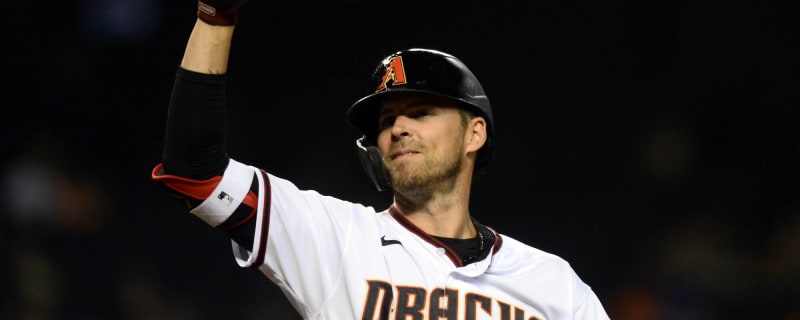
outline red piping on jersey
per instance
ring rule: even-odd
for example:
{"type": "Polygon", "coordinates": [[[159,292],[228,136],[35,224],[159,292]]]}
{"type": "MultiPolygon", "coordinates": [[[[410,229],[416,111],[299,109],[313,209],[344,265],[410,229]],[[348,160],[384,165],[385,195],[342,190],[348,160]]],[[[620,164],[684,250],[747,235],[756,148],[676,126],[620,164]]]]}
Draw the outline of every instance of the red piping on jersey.
{"type": "Polygon", "coordinates": [[[261,236],[260,240],[259,249],[255,262],[250,266],[258,268],[263,262],[265,258],[268,235],[268,231],[271,203],[271,186],[267,175],[265,171],[259,169],[258,172],[261,175],[264,182],[262,186],[264,191],[264,204],[262,212],[261,236]]]}
{"type": "Polygon", "coordinates": [[[503,240],[501,236],[492,227],[484,226],[488,229],[494,234],[495,240],[493,247],[492,256],[493,256],[498,253],[498,252],[502,246],[503,242],[503,240]]]}
{"type": "Polygon", "coordinates": [[[445,252],[449,259],[458,267],[464,266],[462,261],[456,252],[451,248],[437,239],[420,229],[405,217],[399,209],[398,210],[393,204],[389,209],[390,214],[402,225],[410,231],[432,245],[445,249],[445,252]]]}
{"type": "Polygon", "coordinates": [[[222,178],[221,176],[217,176],[204,180],[195,180],[173,175],[162,174],[163,164],[159,163],[152,171],[151,178],[156,182],[160,182],[172,189],[184,195],[186,195],[196,199],[203,200],[209,197],[213,191],[220,182],[222,178]]]}

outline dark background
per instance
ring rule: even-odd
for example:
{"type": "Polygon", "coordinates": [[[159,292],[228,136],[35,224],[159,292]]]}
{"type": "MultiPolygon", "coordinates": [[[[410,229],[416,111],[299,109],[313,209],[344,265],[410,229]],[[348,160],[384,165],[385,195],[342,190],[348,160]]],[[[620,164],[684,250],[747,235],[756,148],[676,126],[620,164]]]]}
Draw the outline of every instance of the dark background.
{"type": "MultiPolygon", "coordinates": [[[[359,134],[344,123],[345,108],[367,92],[366,78],[386,54],[408,47],[427,47],[455,54],[472,68],[492,101],[496,126],[496,158],[475,186],[471,211],[479,220],[505,234],[567,259],[584,281],[593,287],[613,319],[800,319],[800,215],[798,159],[800,108],[800,14],[789,1],[575,1],[546,2],[476,1],[443,2],[403,1],[389,3],[351,0],[336,3],[254,2],[245,7],[234,41],[230,67],[228,150],[233,157],[294,181],[300,187],[384,208],[392,195],[375,191],[357,163],[354,141],[359,134]]],[[[125,0],[89,0],[68,2],[9,4],[4,13],[6,66],[4,109],[0,237],[0,319],[298,319],[277,289],[256,271],[236,267],[227,238],[191,215],[150,180],[150,171],[159,162],[171,84],[195,17],[196,3],[187,1],[125,0]]]]}

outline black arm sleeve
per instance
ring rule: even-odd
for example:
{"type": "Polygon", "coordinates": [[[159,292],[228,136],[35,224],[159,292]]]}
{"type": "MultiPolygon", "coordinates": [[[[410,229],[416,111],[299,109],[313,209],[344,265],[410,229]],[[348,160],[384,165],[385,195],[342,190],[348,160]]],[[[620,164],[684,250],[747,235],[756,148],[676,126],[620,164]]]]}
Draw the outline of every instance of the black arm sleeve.
{"type": "MultiPolygon", "coordinates": [[[[178,67],[169,106],[165,142],[162,157],[164,173],[196,180],[203,180],[222,175],[227,166],[229,159],[225,149],[225,113],[226,101],[225,92],[226,76],[197,73],[178,67]]],[[[234,228],[224,228],[227,235],[246,249],[252,250],[252,240],[255,235],[256,219],[250,219],[244,223],[234,228]]],[[[249,208],[244,207],[232,215],[222,226],[248,218],[249,208]]],[[[193,207],[200,203],[192,203],[193,207]]]]}
{"type": "Polygon", "coordinates": [[[225,91],[226,76],[205,74],[190,71],[179,67],[177,71],[169,106],[164,147],[162,157],[164,172],[168,174],[198,180],[203,180],[223,174],[229,159],[225,149],[225,106],[226,102],[225,91]]]}

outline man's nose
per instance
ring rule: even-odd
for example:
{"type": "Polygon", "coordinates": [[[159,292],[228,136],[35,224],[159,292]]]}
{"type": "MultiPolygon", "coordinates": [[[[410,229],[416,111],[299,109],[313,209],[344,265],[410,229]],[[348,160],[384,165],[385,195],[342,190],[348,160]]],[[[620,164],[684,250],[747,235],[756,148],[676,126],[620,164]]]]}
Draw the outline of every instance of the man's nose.
{"type": "Polygon", "coordinates": [[[409,127],[411,122],[411,119],[405,116],[400,115],[395,118],[392,128],[392,136],[395,138],[399,138],[410,135],[409,127]]]}

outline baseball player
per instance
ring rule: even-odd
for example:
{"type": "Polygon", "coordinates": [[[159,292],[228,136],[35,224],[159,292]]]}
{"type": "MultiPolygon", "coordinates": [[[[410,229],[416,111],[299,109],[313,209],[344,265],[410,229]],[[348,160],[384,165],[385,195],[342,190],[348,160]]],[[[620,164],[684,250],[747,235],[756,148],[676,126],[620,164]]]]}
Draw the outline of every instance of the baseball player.
{"type": "Polygon", "coordinates": [[[232,36],[243,1],[200,0],[197,19],[176,74],[169,108],[163,159],[152,171],[152,179],[183,200],[193,215],[231,236],[234,259],[239,266],[257,268],[278,286],[303,319],[543,319],[609,319],[599,299],[562,258],[527,245],[478,222],[469,212],[470,188],[474,173],[489,164],[493,154],[493,118],[491,106],[477,78],[458,58],[443,52],[425,49],[404,49],[385,58],[376,68],[370,93],[346,109],[346,121],[364,134],[356,142],[364,169],[379,190],[393,190],[393,203],[379,209],[301,189],[288,180],[229,157],[224,144],[225,83],[232,36]]]}

